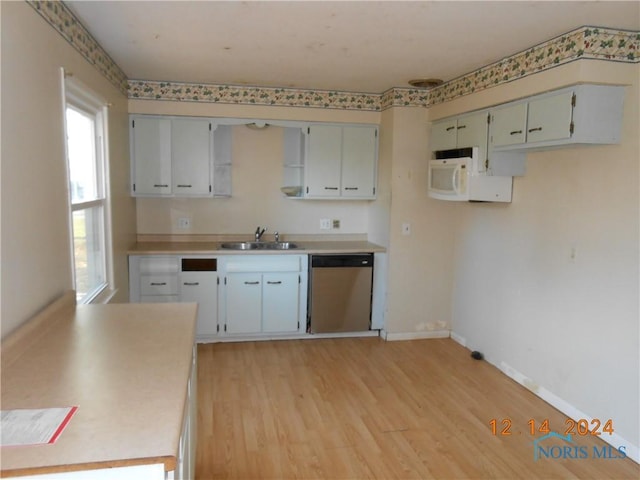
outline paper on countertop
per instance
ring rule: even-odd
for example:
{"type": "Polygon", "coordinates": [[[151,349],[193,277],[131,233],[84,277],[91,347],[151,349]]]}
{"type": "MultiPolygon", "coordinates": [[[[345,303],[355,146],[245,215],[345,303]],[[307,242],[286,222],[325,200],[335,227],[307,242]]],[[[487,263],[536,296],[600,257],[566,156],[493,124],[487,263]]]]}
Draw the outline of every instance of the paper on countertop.
{"type": "Polygon", "coordinates": [[[77,410],[77,406],[72,407],[35,409],[2,410],[0,420],[0,446],[19,446],[43,444],[53,444],[65,428],[77,410]]]}

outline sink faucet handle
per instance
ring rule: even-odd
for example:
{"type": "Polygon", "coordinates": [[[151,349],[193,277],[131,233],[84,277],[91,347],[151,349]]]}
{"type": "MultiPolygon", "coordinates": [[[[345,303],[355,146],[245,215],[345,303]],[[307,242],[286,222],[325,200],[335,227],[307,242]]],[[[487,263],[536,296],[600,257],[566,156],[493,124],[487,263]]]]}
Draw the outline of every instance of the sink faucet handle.
{"type": "Polygon", "coordinates": [[[258,226],[255,233],[255,240],[258,241],[260,240],[262,236],[267,230],[267,228],[263,228],[259,226],[258,226]]]}
{"type": "Polygon", "coordinates": [[[274,233],[275,238],[275,242],[279,242],[279,233],[280,232],[276,231],[274,233]]]}

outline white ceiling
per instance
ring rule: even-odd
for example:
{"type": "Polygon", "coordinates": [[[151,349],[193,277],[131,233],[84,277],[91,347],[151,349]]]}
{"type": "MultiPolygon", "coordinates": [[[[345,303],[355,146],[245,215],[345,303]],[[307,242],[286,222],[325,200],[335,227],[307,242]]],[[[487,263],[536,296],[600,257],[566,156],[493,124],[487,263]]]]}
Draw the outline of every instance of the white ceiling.
{"type": "Polygon", "coordinates": [[[380,93],[392,87],[406,87],[410,78],[435,77],[447,81],[584,25],[640,30],[640,2],[549,1],[523,2],[490,1],[97,1],[72,1],[66,3],[130,79],[300,88],[380,93]]]}

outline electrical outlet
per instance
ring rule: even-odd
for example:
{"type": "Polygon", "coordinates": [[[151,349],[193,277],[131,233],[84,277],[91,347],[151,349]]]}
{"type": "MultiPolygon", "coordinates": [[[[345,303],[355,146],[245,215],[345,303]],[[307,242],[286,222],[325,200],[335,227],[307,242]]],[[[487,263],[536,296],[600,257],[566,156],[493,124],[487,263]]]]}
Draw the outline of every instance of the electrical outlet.
{"type": "Polygon", "coordinates": [[[338,219],[333,219],[332,222],[332,228],[335,229],[339,229],[340,227],[340,220],[338,219]]]}
{"type": "Polygon", "coordinates": [[[331,228],[331,221],[332,220],[324,218],[326,219],[320,219],[320,229],[323,230],[330,230],[331,228]]]}
{"type": "Polygon", "coordinates": [[[178,220],[178,228],[181,229],[187,229],[191,228],[191,219],[188,217],[180,217],[178,220]]]}
{"type": "Polygon", "coordinates": [[[411,227],[409,223],[403,223],[402,226],[402,235],[410,235],[411,233],[411,227]]]}

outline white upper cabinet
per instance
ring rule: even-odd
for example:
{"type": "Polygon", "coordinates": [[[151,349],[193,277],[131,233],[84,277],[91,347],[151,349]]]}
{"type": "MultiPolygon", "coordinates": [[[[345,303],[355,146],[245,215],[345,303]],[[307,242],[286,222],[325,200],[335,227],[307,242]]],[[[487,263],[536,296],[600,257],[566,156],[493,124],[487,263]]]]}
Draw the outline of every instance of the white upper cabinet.
{"type": "Polygon", "coordinates": [[[527,102],[500,107],[492,110],[491,115],[490,131],[491,139],[490,143],[492,147],[519,144],[524,143],[526,139],[527,113],[527,102]]]}
{"type": "Polygon", "coordinates": [[[491,109],[490,140],[490,151],[546,149],[577,144],[611,144],[620,142],[624,93],[624,87],[620,86],[581,84],[538,95],[491,109]]]}
{"type": "Polygon", "coordinates": [[[457,121],[456,117],[451,119],[442,120],[434,122],[431,127],[430,146],[430,150],[433,151],[448,150],[457,148],[457,121]]]}
{"type": "Polygon", "coordinates": [[[355,127],[342,127],[342,158],[341,181],[341,196],[355,198],[371,198],[375,197],[376,175],[377,141],[377,129],[373,127],[355,127]]]}
{"type": "Polygon", "coordinates": [[[172,175],[172,190],[175,195],[186,196],[209,196],[212,192],[212,186],[211,163],[213,146],[212,137],[212,125],[208,120],[196,119],[172,119],[171,125],[172,175]]]}
{"type": "Polygon", "coordinates": [[[171,120],[158,117],[132,117],[130,121],[130,131],[132,174],[132,195],[171,195],[172,191],[171,164],[171,120]]]}
{"type": "Polygon", "coordinates": [[[231,135],[231,127],[217,125],[207,118],[136,115],[131,115],[130,120],[131,163],[132,183],[131,190],[133,196],[152,196],[210,197],[216,195],[230,195],[231,135]]]}
{"type": "Polygon", "coordinates": [[[340,195],[340,181],[342,157],[342,127],[336,126],[315,125],[308,128],[308,143],[307,158],[305,164],[306,186],[306,196],[311,197],[335,197],[340,195]]]}
{"type": "Polygon", "coordinates": [[[307,131],[306,160],[304,164],[305,187],[303,194],[304,198],[359,199],[374,199],[376,194],[378,130],[376,126],[364,125],[321,125],[315,124],[308,127],[307,131]]]}
{"type": "Polygon", "coordinates": [[[486,151],[487,145],[487,132],[488,124],[486,111],[482,111],[433,122],[431,129],[430,150],[435,151],[478,146],[481,152],[486,151]]]}
{"type": "Polygon", "coordinates": [[[527,123],[527,142],[530,143],[570,138],[573,129],[572,122],[572,115],[573,111],[572,100],[574,93],[569,91],[531,101],[528,106],[527,123]]]}

